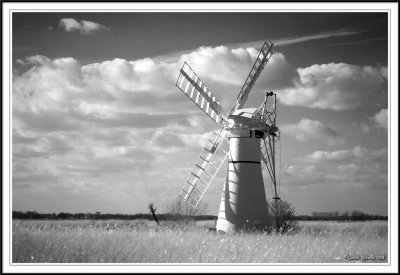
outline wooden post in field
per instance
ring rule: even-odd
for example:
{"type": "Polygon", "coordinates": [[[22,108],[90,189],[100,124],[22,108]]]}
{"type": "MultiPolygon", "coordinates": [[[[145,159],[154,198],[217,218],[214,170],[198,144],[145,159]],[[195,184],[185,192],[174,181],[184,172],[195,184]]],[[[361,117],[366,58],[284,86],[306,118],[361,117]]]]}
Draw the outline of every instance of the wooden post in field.
{"type": "Polygon", "coordinates": [[[156,207],[155,209],[153,203],[150,203],[149,206],[149,208],[152,214],[154,219],[158,226],[159,224],[159,223],[156,216],[155,211],[156,213],[156,207]]]}

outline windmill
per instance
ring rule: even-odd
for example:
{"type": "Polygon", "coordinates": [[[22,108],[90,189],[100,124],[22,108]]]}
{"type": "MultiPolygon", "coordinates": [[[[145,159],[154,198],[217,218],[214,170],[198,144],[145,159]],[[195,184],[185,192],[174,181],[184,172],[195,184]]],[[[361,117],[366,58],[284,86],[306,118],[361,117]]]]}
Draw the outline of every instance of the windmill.
{"type": "Polygon", "coordinates": [[[176,86],[208,116],[222,127],[219,131],[213,131],[180,192],[181,198],[193,207],[197,206],[226,159],[228,158],[228,169],[226,175],[226,179],[223,190],[216,228],[218,231],[231,232],[243,229],[258,227],[265,227],[271,225],[262,172],[263,167],[268,173],[274,188],[274,199],[276,203],[279,198],[277,194],[275,168],[275,143],[279,136],[279,130],[276,124],[276,95],[272,92],[267,92],[263,103],[257,108],[243,108],[250,92],[260,74],[270,59],[274,51],[272,42],[267,39],[263,44],[254,64],[238,95],[236,103],[227,115],[218,101],[186,62],[181,67],[176,86]]]}

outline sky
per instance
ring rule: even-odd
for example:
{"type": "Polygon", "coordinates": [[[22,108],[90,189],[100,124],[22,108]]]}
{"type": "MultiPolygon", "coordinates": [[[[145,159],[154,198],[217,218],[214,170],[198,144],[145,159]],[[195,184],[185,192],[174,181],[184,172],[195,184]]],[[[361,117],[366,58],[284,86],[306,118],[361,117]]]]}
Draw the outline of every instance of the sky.
{"type": "MultiPolygon", "coordinates": [[[[175,199],[194,165],[210,133],[221,128],[189,100],[175,85],[181,66],[186,61],[227,110],[231,109],[264,40],[268,38],[274,43],[276,51],[252,90],[245,107],[259,107],[267,90],[277,93],[277,122],[281,135],[276,156],[280,197],[293,205],[299,215],[313,212],[357,210],[372,214],[388,215],[388,112],[388,39],[388,17],[386,13],[368,12],[325,13],[291,12],[206,12],[151,12],[123,13],[13,12],[12,20],[12,210],[32,210],[45,213],[62,212],[145,213],[151,201],[163,212],[167,203],[175,199]]],[[[208,205],[209,214],[217,215],[226,173],[224,165],[202,200],[208,205]]],[[[273,198],[269,177],[264,177],[267,198],[273,198]]]]}

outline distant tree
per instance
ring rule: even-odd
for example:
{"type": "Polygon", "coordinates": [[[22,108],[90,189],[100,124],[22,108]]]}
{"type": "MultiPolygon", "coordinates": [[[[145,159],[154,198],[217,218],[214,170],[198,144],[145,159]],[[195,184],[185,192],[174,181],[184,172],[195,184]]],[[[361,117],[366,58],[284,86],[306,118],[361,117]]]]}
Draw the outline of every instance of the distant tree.
{"type": "Polygon", "coordinates": [[[173,200],[167,203],[166,206],[166,213],[167,213],[174,216],[175,218],[180,219],[189,219],[194,216],[203,215],[207,213],[208,209],[208,205],[204,202],[200,202],[198,206],[195,208],[190,205],[179,197],[178,197],[173,200]]]}
{"type": "Polygon", "coordinates": [[[335,217],[339,217],[339,211],[335,211],[334,213],[333,211],[333,216],[335,217]]]}
{"type": "Polygon", "coordinates": [[[269,205],[274,218],[273,221],[273,227],[276,228],[276,231],[281,233],[285,233],[286,232],[291,231],[296,228],[298,222],[297,221],[295,216],[296,214],[295,208],[288,202],[284,200],[278,200],[276,204],[275,200],[271,200],[269,205]]]}
{"type": "Polygon", "coordinates": [[[74,219],[84,219],[85,218],[85,214],[83,213],[75,213],[73,216],[74,219]]]}
{"type": "Polygon", "coordinates": [[[349,212],[347,211],[345,211],[341,213],[339,217],[339,220],[344,221],[348,220],[349,218],[349,212]]]}
{"type": "Polygon", "coordinates": [[[354,209],[351,213],[352,220],[366,220],[368,217],[368,215],[360,211],[355,210],[354,209]]]}
{"type": "Polygon", "coordinates": [[[41,214],[40,214],[36,211],[27,211],[26,214],[29,220],[30,219],[39,219],[41,218],[41,214]]]}
{"type": "Polygon", "coordinates": [[[68,213],[62,212],[61,212],[57,214],[57,218],[59,219],[63,219],[63,220],[67,219],[71,219],[72,218],[72,214],[67,212],[68,213]]]}

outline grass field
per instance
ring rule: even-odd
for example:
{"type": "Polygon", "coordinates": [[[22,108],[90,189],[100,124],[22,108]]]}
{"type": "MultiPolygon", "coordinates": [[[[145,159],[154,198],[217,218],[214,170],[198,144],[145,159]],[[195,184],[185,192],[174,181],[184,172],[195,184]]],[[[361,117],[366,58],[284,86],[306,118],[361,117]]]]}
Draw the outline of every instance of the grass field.
{"type": "Polygon", "coordinates": [[[214,226],[215,221],[192,222],[188,224],[178,224],[171,222],[162,222],[158,227],[154,222],[143,220],[127,221],[119,220],[97,221],[91,220],[71,221],[14,220],[12,231],[12,263],[368,263],[386,263],[388,250],[388,227],[386,221],[361,222],[300,222],[298,231],[288,234],[244,233],[226,234],[207,232],[206,228],[214,226]]]}

